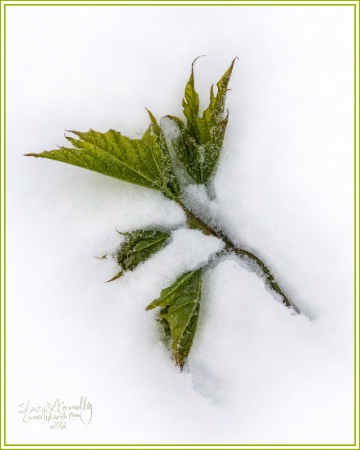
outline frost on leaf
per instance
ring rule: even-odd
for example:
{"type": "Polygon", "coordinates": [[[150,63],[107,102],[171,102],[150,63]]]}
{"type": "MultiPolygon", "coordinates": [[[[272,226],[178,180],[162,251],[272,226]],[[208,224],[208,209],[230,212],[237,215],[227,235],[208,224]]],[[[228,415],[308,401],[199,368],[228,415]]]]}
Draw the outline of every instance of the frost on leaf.
{"type": "Polygon", "coordinates": [[[178,138],[172,141],[176,155],[183,164],[189,174],[198,184],[202,184],[208,181],[214,170],[222,147],[226,128],[228,120],[228,114],[225,115],[225,102],[228,86],[235,60],[235,58],[229,67],[217,84],[217,91],[216,96],[212,85],[210,92],[210,102],[208,107],[203,113],[202,117],[199,117],[199,97],[195,89],[194,80],[194,66],[195,60],[192,65],[191,74],[189,80],[186,85],[184,98],[182,102],[184,115],[186,119],[186,126],[181,119],[174,116],[167,116],[178,125],[180,133],[178,138]]]}
{"type": "MultiPolygon", "coordinates": [[[[188,227],[223,240],[223,248],[257,267],[259,273],[274,292],[281,297],[284,305],[294,312],[300,313],[299,309],[287,298],[267,266],[254,254],[233,244],[222,231],[214,228],[192,212],[182,201],[179,185],[174,173],[169,152],[164,135],[153,114],[149,110],[150,125],[140,139],[131,139],[112,129],[104,133],[91,130],[87,132],[70,131],[75,137],[66,137],[72,146],[25,155],[56,160],[84,168],[131,183],[160,191],[182,208],[186,216],[188,227]]],[[[199,117],[200,104],[194,81],[194,61],[192,65],[190,77],[185,88],[185,93],[182,103],[185,121],[173,116],[167,116],[172,122],[178,132],[169,137],[175,150],[174,165],[179,160],[197,184],[203,184],[208,181],[215,169],[223,143],[228,117],[225,111],[225,102],[229,82],[235,62],[235,58],[217,84],[216,96],[212,85],[210,92],[210,101],[208,106],[199,117]]],[[[148,310],[160,307],[158,319],[163,327],[166,340],[172,345],[172,351],[176,364],[182,368],[191,349],[198,324],[202,284],[202,269],[183,274],[170,286],[162,291],[159,298],[150,303],[148,310]]],[[[160,230],[136,230],[128,233],[121,233],[125,237],[118,250],[113,254],[121,270],[111,281],[122,276],[124,272],[133,270],[165,246],[170,234],[160,230]]]]}
{"type": "Polygon", "coordinates": [[[200,303],[202,282],[202,269],[186,273],[180,277],[168,288],[162,290],[160,297],[148,305],[147,310],[153,309],[156,307],[161,307],[160,314],[158,320],[163,324],[165,333],[171,337],[172,345],[172,350],[176,364],[182,368],[189,353],[193,342],[197,326],[200,307],[200,303]]]}
{"type": "Polygon", "coordinates": [[[141,139],[131,139],[114,130],[110,130],[105,133],[98,132],[93,130],[86,132],[71,131],[77,138],[66,136],[68,140],[74,148],[62,147],[56,150],[32,153],[25,155],[51,159],[81,167],[131,183],[162,191],[170,190],[173,194],[178,195],[178,184],[174,175],[169,154],[163,134],[160,129],[154,116],[148,111],[151,123],[141,139]]]}
{"type": "Polygon", "coordinates": [[[125,238],[115,255],[117,262],[121,268],[121,271],[110,280],[108,281],[112,281],[122,276],[124,272],[133,270],[140,264],[150,258],[154,254],[162,249],[165,245],[170,234],[166,232],[154,230],[136,230],[131,232],[121,233],[125,238]]]}

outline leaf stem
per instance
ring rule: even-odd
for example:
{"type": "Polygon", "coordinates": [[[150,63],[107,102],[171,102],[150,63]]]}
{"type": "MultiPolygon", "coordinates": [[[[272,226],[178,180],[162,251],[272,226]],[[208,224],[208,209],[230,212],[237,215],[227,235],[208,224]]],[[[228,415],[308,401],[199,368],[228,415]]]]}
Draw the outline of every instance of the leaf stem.
{"type": "Polygon", "coordinates": [[[237,247],[222,231],[216,230],[207,224],[193,213],[187,207],[180,199],[168,190],[164,194],[176,202],[184,211],[186,215],[188,225],[192,228],[200,230],[206,234],[211,235],[223,240],[226,249],[236,254],[247,261],[250,261],[256,264],[264,275],[266,284],[276,293],[280,296],[284,305],[288,308],[299,314],[301,313],[300,309],[291,301],[283,291],[267,266],[259,257],[247,250],[237,247]]]}

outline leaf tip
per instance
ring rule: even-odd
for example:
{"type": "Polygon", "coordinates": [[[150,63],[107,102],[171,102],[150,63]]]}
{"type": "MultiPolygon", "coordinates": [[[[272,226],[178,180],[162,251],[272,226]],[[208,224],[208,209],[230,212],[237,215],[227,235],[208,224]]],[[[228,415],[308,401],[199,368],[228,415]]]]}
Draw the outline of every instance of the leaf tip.
{"type": "Polygon", "coordinates": [[[106,259],[107,259],[107,256],[109,255],[104,255],[100,257],[96,256],[93,257],[99,260],[106,259]]]}
{"type": "Polygon", "coordinates": [[[123,275],[123,271],[121,271],[118,273],[113,277],[105,282],[106,283],[112,282],[113,281],[119,278],[123,275]]]}
{"type": "Polygon", "coordinates": [[[195,63],[199,58],[207,56],[208,55],[200,55],[196,57],[192,63],[192,67],[193,67],[195,63]]]}
{"type": "Polygon", "coordinates": [[[175,366],[178,366],[180,368],[180,372],[182,372],[183,371],[186,359],[187,358],[183,358],[179,355],[175,355],[175,366]]]}

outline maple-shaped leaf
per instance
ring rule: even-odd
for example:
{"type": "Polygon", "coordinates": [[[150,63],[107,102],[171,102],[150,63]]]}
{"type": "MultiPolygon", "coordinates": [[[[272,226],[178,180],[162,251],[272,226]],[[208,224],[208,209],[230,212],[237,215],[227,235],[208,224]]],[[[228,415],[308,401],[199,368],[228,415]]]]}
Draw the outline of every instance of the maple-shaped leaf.
{"type": "Polygon", "coordinates": [[[197,327],[200,305],[202,281],[202,269],[186,273],[178,278],[171,286],[162,291],[159,298],[150,303],[146,309],[149,310],[158,307],[162,307],[158,320],[163,323],[165,329],[165,333],[170,334],[172,343],[172,350],[176,364],[182,368],[191,349],[197,327]]]}
{"type": "Polygon", "coordinates": [[[217,84],[217,92],[215,96],[213,85],[210,91],[210,104],[199,118],[199,97],[195,89],[194,80],[194,64],[196,60],[193,62],[190,77],[186,85],[184,98],[182,102],[184,114],[186,118],[186,126],[181,119],[174,116],[166,116],[178,125],[180,133],[172,142],[176,155],[183,164],[189,174],[198,184],[202,184],[208,181],[214,170],[219,157],[223,142],[229,114],[225,114],[225,102],[228,85],[236,57],[217,84]]]}
{"type": "Polygon", "coordinates": [[[178,195],[178,185],[173,171],[169,154],[163,134],[152,113],[148,111],[151,123],[141,139],[131,139],[114,130],[110,130],[105,133],[98,132],[93,130],[87,132],[69,131],[78,137],[78,139],[67,136],[68,141],[72,144],[73,148],[62,147],[55,150],[38,153],[32,153],[25,155],[51,159],[81,167],[131,183],[162,191],[170,190],[173,194],[178,195]]]}
{"type": "Polygon", "coordinates": [[[166,242],[170,235],[170,233],[156,230],[136,230],[131,232],[124,232],[119,234],[126,236],[124,240],[121,244],[115,255],[117,262],[121,268],[121,271],[110,280],[108,281],[112,281],[122,276],[124,272],[133,270],[140,264],[150,258],[154,254],[159,251],[165,246],[166,242]]]}

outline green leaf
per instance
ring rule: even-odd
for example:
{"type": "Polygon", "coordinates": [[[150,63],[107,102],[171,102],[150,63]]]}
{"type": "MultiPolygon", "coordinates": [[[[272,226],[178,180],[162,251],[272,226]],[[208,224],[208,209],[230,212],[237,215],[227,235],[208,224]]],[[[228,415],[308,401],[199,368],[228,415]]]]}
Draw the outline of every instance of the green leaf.
{"type": "Polygon", "coordinates": [[[182,368],[191,349],[197,327],[200,305],[202,281],[202,269],[186,273],[180,277],[169,287],[161,291],[160,297],[148,305],[147,310],[153,309],[156,307],[161,307],[159,321],[164,324],[165,334],[171,335],[173,353],[176,364],[182,368]]]}
{"type": "Polygon", "coordinates": [[[189,174],[198,184],[202,184],[208,181],[214,170],[219,157],[223,142],[228,120],[228,114],[225,115],[225,102],[228,85],[236,57],[217,84],[217,92],[214,96],[214,90],[212,85],[210,92],[210,102],[208,107],[203,113],[202,117],[198,117],[199,109],[199,98],[194,86],[194,64],[196,60],[193,63],[190,77],[185,89],[185,95],[182,103],[186,120],[186,126],[180,118],[172,116],[166,116],[177,123],[180,132],[178,137],[172,141],[175,152],[180,161],[182,162],[189,174]]]}
{"type": "Polygon", "coordinates": [[[122,270],[109,281],[119,278],[126,271],[130,271],[137,267],[140,264],[148,259],[154,254],[160,250],[165,246],[166,241],[169,237],[170,233],[154,230],[136,230],[128,233],[119,233],[125,236],[125,238],[116,254],[117,261],[122,270]]]}
{"type": "Polygon", "coordinates": [[[114,130],[110,130],[105,133],[101,133],[93,130],[86,132],[70,131],[79,138],[67,137],[73,148],[62,147],[56,150],[33,153],[25,155],[51,159],[74,165],[125,181],[146,187],[162,191],[170,190],[173,194],[178,195],[178,184],[172,169],[170,157],[163,134],[152,113],[148,111],[151,120],[151,124],[141,139],[131,139],[114,130]]]}

